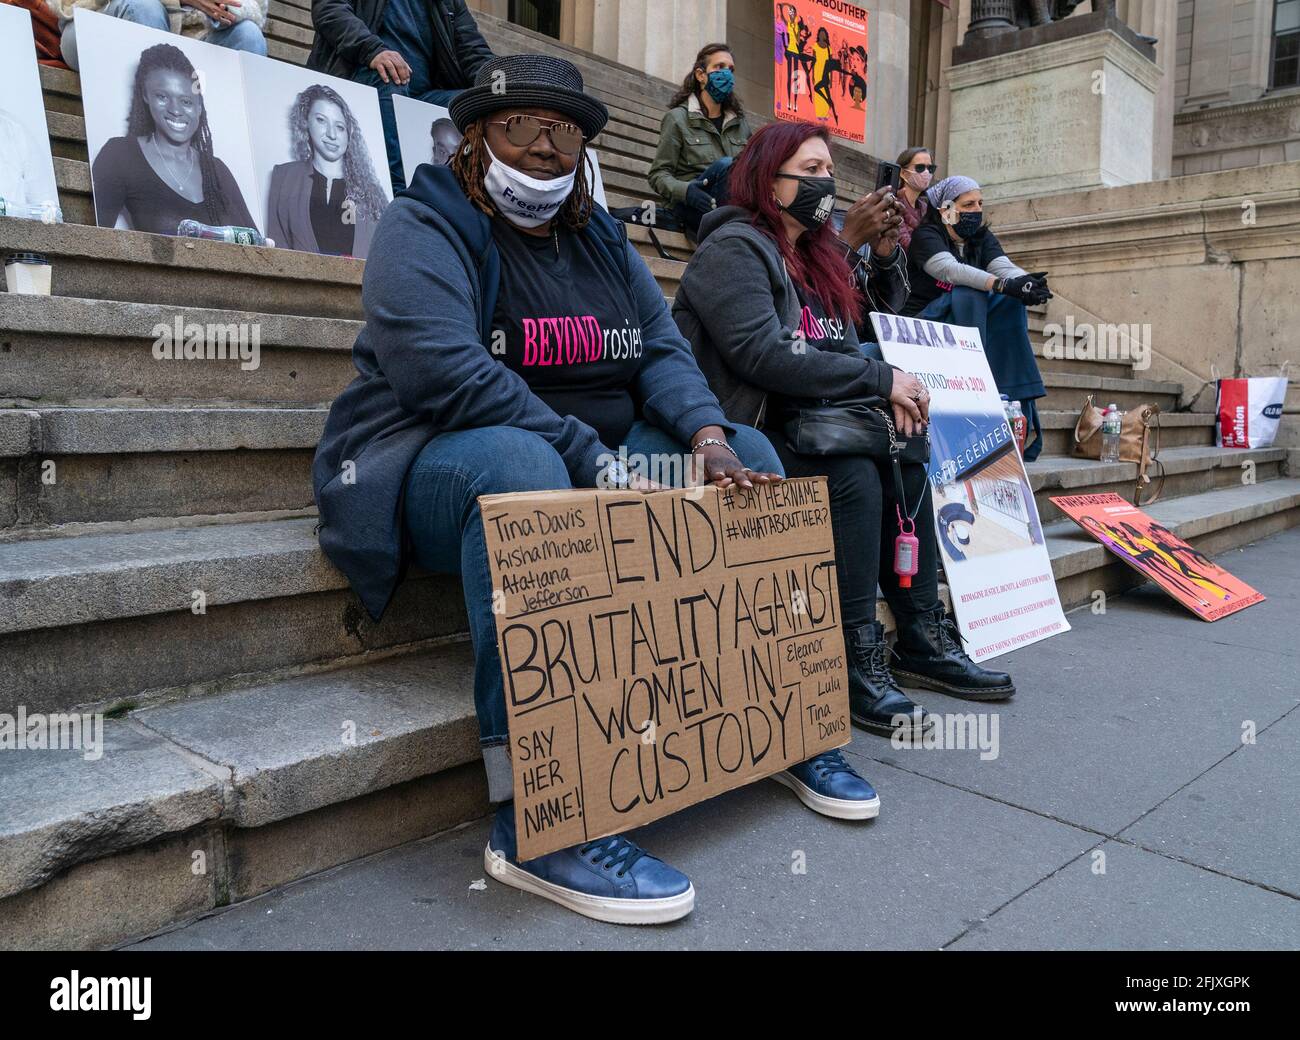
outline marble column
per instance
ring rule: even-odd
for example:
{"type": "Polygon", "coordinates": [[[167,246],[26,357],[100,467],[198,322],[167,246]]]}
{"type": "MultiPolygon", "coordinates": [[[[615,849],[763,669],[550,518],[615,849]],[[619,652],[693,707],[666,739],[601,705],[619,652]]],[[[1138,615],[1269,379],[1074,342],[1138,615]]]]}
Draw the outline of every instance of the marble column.
{"type": "Polygon", "coordinates": [[[869,0],[865,5],[868,12],[869,62],[865,151],[877,157],[891,160],[908,145],[908,120],[910,64],[910,0],[869,0]]]}

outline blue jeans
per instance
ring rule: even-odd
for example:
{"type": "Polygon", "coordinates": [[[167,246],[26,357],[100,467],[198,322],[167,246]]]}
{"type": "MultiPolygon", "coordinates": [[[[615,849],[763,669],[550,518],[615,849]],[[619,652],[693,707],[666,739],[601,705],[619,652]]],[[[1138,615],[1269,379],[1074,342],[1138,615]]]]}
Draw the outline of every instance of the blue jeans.
{"type": "MultiPolygon", "coordinates": [[[[170,31],[170,26],[166,11],[161,0],[112,0],[100,13],[163,31],[170,31]]],[[[201,38],[206,42],[231,49],[246,51],[264,56],[268,53],[266,43],[261,30],[253,22],[243,21],[228,27],[210,30],[201,38]]],[[[74,70],[80,69],[73,18],[60,18],[60,46],[64,61],[74,70]]]]}
{"type": "MultiPolygon", "coordinates": [[[[561,456],[538,434],[508,427],[489,427],[441,433],[432,438],[412,465],[405,482],[404,521],[413,543],[415,562],[429,571],[461,575],[475,660],[474,696],[491,801],[500,802],[513,798],[513,775],[508,754],[508,720],[492,599],[492,583],[477,495],[563,489],[573,486],[561,456]]],[[[781,464],[764,434],[742,425],[729,440],[745,465],[756,470],[782,473],[781,464]]],[[[625,439],[628,455],[686,454],[689,449],[667,433],[643,421],[636,422],[625,439]]]]}
{"type": "Polygon", "coordinates": [[[1046,394],[1028,333],[1026,308],[1021,302],[994,292],[958,286],[933,300],[918,314],[919,318],[978,329],[988,362],[998,390],[1012,400],[1019,400],[1033,437],[1026,445],[1024,457],[1027,462],[1036,459],[1042,450],[1041,422],[1033,400],[1046,394]]]}

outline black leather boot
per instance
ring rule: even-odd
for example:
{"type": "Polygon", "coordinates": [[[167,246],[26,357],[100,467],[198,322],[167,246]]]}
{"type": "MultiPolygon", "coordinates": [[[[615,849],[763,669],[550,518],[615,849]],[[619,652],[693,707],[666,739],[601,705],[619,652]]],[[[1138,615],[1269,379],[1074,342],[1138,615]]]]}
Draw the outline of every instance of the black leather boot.
{"type": "Polygon", "coordinates": [[[955,697],[978,701],[1006,700],[1016,693],[1009,674],[982,668],[970,659],[961,646],[960,635],[953,621],[940,605],[927,613],[907,614],[896,611],[898,637],[895,649],[898,657],[894,672],[898,680],[906,686],[935,690],[955,697]]]}
{"type": "Polygon", "coordinates": [[[919,736],[933,726],[933,719],[900,689],[890,672],[889,657],[892,652],[884,639],[883,625],[879,621],[854,629],[844,629],[848,660],[850,713],[853,722],[872,732],[891,737],[897,731],[904,735],[919,736]],[[895,716],[906,716],[907,721],[897,727],[894,722],[895,716]]]}

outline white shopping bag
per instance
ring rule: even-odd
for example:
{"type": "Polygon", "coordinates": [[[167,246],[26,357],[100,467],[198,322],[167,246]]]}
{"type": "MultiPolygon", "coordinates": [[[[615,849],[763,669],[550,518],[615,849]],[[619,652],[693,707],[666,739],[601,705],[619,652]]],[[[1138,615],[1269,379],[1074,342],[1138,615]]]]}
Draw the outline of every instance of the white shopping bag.
{"type": "Polygon", "coordinates": [[[1216,411],[1218,417],[1216,445],[1228,448],[1261,448],[1271,446],[1275,440],[1282,414],[1288,383],[1286,375],[1265,377],[1231,378],[1218,380],[1216,411]]]}

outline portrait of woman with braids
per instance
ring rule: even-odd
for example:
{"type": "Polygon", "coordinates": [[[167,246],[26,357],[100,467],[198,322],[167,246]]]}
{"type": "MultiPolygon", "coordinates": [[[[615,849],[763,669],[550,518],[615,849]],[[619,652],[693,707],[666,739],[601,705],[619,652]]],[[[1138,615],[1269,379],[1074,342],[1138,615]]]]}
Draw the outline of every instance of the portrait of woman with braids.
{"type": "Polygon", "coordinates": [[[174,236],[181,221],[191,219],[208,225],[256,228],[237,182],[227,166],[216,156],[199,76],[185,52],[171,44],[158,44],[143,50],[135,73],[125,136],[108,139],[92,162],[92,181],[97,224],[113,228],[124,213],[130,229],[174,236]]]}
{"type": "Polygon", "coordinates": [[[361,128],[346,100],[332,87],[317,83],[299,92],[290,108],[289,127],[294,161],[275,166],[271,174],[267,219],[267,234],[278,246],[318,253],[365,258],[376,226],[389,199],[378,178],[361,128]]]}

